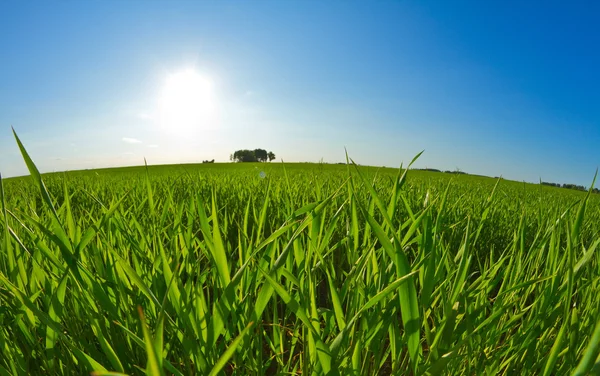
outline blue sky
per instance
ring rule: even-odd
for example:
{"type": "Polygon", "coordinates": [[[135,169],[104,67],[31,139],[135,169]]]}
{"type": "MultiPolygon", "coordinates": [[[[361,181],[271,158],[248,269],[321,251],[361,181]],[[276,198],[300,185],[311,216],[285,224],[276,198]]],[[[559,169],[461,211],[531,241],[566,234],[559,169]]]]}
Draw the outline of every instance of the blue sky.
{"type": "Polygon", "coordinates": [[[260,1],[256,2],[66,1],[58,2],[1,2],[0,10],[0,172],[4,177],[27,173],[11,133],[12,124],[42,172],[113,166],[148,164],[195,162],[210,158],[225,162],[236,149],[261,147],[272,151],[285,161],[344,161],[344,146],[358,163],[396,167],[424,149],[417,167],[433,167],[534,182],[543,181],[589,185],[600,162],[600,6],[595,2],[548,2],[542,7],[534,2],[362,2],[260,1]],[[197,114],[175,126],[164,114],[165,89],[180,72],[191,72],[203,79],[210,97],[210,114],[197,114]]]}

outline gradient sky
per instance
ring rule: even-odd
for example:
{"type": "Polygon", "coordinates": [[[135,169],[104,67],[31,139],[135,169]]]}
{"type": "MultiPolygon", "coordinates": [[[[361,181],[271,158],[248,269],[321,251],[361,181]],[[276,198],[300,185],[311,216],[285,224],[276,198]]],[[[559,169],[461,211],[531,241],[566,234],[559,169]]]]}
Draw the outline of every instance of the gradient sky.
{"type": "Polygon", "coordinates": [[[506,2],[444,2],[262,1],[249,2],[80,1],[0,3],[0,172],[4,176],[27,174],[11,132],[13,125],[38,166],[44,172],[113,166],[148,164],[228,160],[231,152],[243,148],[263,148],[274,151],[279,161],[344,161],[344,146],[357,163],[397,167],[424,149],[417,166],[461,171],[533,182],[544,181],[589,185],[600,162],[600,10],[599,2],[506,2]],[[161,102],[168,76],[191,69],[210,82],[212,113],[193,127],[170,129],[161,115],[161,102]]]}

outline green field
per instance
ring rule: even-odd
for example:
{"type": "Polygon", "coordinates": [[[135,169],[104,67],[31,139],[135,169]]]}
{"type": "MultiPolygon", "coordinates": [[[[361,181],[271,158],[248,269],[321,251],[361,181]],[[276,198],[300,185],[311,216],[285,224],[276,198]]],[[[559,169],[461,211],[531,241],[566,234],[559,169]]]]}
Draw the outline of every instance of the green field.
{"type": "Polygon", "coordinates": [[[80,374],[183,375],[274,375],[309,374],[350,375],[401,374],[410,375],[584,374],[600,370],[596,362],[600,350],[599,295],[600,200],[597,194],[474,176],[348,165],[259,163],[158,166],[95,170],[41,175],[30,162],[32,177],[3,179],[0,246],[0,375],[80,374]]]}

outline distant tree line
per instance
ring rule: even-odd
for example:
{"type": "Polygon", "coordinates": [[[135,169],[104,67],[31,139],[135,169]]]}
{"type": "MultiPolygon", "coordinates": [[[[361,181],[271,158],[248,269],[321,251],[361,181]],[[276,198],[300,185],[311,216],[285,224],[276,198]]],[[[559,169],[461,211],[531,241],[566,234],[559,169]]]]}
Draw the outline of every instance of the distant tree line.
{"type": "Polygon", "coordinates": [[[266,150],[262,149],[256,149],[252,150],[245,149],[241,150],[236,150],[234,153],[230,155],[230,160],[234,162],[266,162],[267,160],[270,162],[276,158],[275,154],[271,151],[267,152],[266,150]]]}
{"type": "Polygon", "coordinates": [[[215,160],[213,159],[211,160],[203,160],[202,163],[214,163],[215,160]]]}
{"type": "Polygon", "coordinates": [[[438,172],[442,172],[441,170],[433,168],[416,168],[415,170],[423,171],[438,172]]]}
{"type": "Polygon", "coordinates": [[[464,172],[459,169],[453,171],[447,170],[443,171],[435,168],[413,168],[413,170],[423,171],[436,172],[440,172],[452,174],[464,174],[471,175],[466,172],[464,172]]]}
{"type": "Polygon", "coordinates": [[[583,186],[581,185],[571,184],[564,184],[563,183],[562,188],[572,189],[577,190],[584,191],[588,190],[583,186]]]}
{"type": "MultiPolygon", "coordinates": [[[[549,182],[541,182],[542,185],[551,186],[559,188],[564,188],[577,190],[582,191],[587,191],[586,187],[582,186],[583,185],[569,184],[561,184],[549,182]]],[[[596,188],[593,188],[592,191],[594,193],[600,193],[600,189],[596,188]]]]}
{"type": "Polygon", "coordinates": [[[549,182],[541,182],[542,185],[551,186],[560,188],[561,186],[561,184],[549,182]]]}
{"type": "Polygon", "coordinates": [[[449,170],[443,171],[439,169],[433,168],[413,168],[413,170],[424,171],[445,173],[458,174],[469,174],[465,172],[464,172],[460,170],[456,170],[452,171],[449,170]]]}

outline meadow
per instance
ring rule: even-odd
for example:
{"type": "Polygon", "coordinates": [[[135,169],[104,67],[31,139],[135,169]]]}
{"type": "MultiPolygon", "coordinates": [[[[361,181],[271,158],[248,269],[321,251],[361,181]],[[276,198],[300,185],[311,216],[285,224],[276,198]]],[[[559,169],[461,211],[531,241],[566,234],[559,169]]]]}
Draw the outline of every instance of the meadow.
{"type": "Polygon", "coordinates": [[[178,165],[92,170],[40,175],[22,145],[18,143],[32,176],[2,180],[0,224],[0,375],[78,374],[113,375],[376,375],[582,375],[600,371],[599,268],[600,195],[500,179],[412,170],[345,165],[261,163],[178,165]]]}

